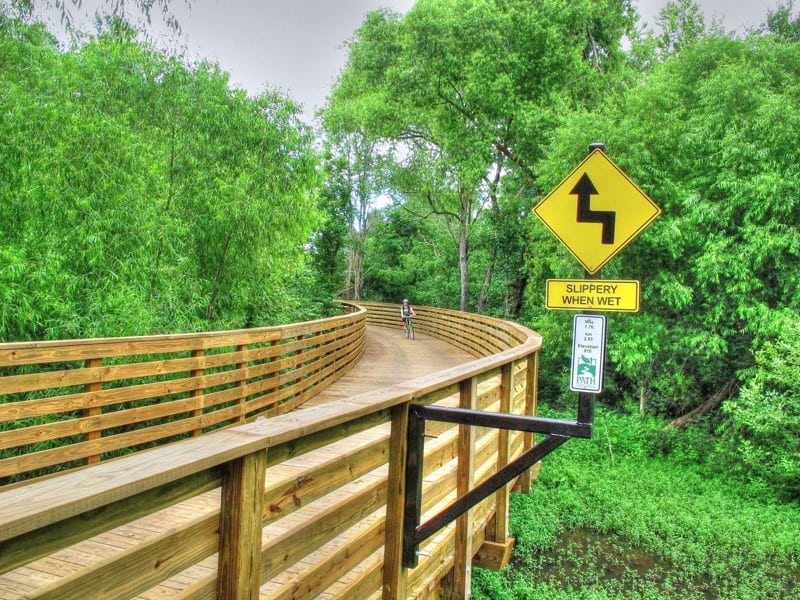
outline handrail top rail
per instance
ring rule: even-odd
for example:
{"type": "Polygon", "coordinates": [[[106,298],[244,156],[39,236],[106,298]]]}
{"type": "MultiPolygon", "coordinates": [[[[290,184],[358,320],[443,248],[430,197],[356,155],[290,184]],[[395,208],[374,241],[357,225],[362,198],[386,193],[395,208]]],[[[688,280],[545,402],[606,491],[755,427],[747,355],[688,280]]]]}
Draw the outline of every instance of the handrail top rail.
{"type": "Polygon", "coordinates": [[[173,481],[210,469],[255,452],[268,449],[413,399],[410,391],[397,385],[319,405],[225,429],[67,472],[58,476],[37,480],[1,491],[3,500],[0,506],[0,541],[7,539],[123,499],[173,481]]]}
{"type": "Polygon", "coordinates": [[[422,399],[430,393],[506,365],[539,349],[543,338],[537,333],[516,323],[501,321],[504,325],[512,327],[525,336],[525,342],[496,354],[476,359],[449,369],[384,388],[333,401],[323,405],[300,409],[265,420],[260,420],[126,456],[2,491],[3,500],[0,504],[0,542],[185,477],[210,469],[260,450],[265,450],[397,405],[422,399]]]}
{"type": "Polygon", "coordinates": [[[195,340],[199,341],[217,338],[231,340],[242,337],[255,337],[269,332],[273,336],[261,339],[282,339],[284,333],[300,329],[311,329],[318,325],[329,325],[339,320],[349,320],[354,313],[367,314],[367,309],[353,302],[342,301],[339,303],[352,307],[353,311],[345,314],[288,324],[238,329],[132,336],[108,337],[80,339],[44,340],[32,341],[0,342],[0,358],[21,350],[46,349],[55,349],[68,346],[81,346],[87,348],[112,345],[122,346],[129,344],[153,343],[195,340]]]}

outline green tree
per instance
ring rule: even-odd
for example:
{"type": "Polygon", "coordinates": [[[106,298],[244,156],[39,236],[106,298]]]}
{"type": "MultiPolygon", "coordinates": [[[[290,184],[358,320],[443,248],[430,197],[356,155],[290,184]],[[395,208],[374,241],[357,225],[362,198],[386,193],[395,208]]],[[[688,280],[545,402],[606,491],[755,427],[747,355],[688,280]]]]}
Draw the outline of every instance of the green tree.
{"type": "MultiPolygon", "coordinates": [[[[347,208],[343,213],[348,217],[347,223],[349,232],[346,246],[342,248],[346,255],[346,273],[342,291],[347,299],[361,300],[363,296],[364,280],[364,256],[366,239],[369,234],[370,214],[384,188],[385,173],[384,168],[386,160],[381,149],[380,141],[365,135],[358,130],[351,133],[330,134],[327,141],[332,159],[330,164],[334,168],[329,172],[332,178],[328,189],[338,195],[347,208]]],[[[327,118],[329,123],[333,115],[329,114],[327,118]]]]}
{"type": "Polygon", "coordinates": [[[706,27],[704,17],[697,3],[693,0],[668,1],[655,20],[661,31],[657,38],[659,47],[665,54],[677,54],[684,48],[694,43],[706,35],[706,27]]]}
{"type": "Polygon", "coordinates": [[[290,274],[304,270],[304,245],[316,225],[317,159],[309,129],[300,123],[298,105],[271,91],[253,99],[229,86],[227,75],[207,62],[190,68],[135,41],[136,31],[121,21],[114,21],[98,36],[63,52],[42,27],[3,16],[0,20],[0,59],[3,63],[0,105],[5,116],[0,131],[4,143],[0,149],[0,251],[5,259],[0,270],[4,310],[1,323],[3,339],[33,339],[125,334],[244,326],[284,318],[287,301],[284,284],[290,274]]]}
{"type": "Polygon", "coordinates": [[[764,28],[765,32],[772,33],[779,37],[788,41],[800,42],[800,17],[793,17],[794,11],[794,0],[790,0],[781,4],[773,11],[768,11],[766,24],[764,28]]]}
{"type": "Polygon", "coordinates": [[[414,303],[443,307],[457,307],[460,293],[459,281],[451,275],[458,269],[456,256],[449,251],[450,243],[447,232],[447,224],[437,217],[430,215],[428,207],[418,199],[411,199],[407,202],[390,205],[371,214],[371,234],[367,240],[365,260],[365,297],[400,303],[400,299],[407,297],[414,303]]]}
{"type": "MultiPolygon", "coordinates": [[[[554,139],[553,152],[538,168],[554,184],[577,162],[590,140],[604,140],[613,159],[662,207],[663,215],[602,271],[606,278],[639,278],[643,284],[641,314],[612,316],[609,324],[610,394],[640,398],[654,411],[676,419],[675,425],[684,425],[687,416],[708,413],[736,395],[741,383],[750,390],[754,356],[780,342],[786,312],[796,316],[800,307],[797,193],[800,178],[794,141],[800,132],[800,47],[776,35],[754,33],[742,39],[712,32],[659,63],[622,97],[612,97],[600,110],[575,112],[554,139]]],[[[775,413],[779,396],[764,395],[764,412],[775,413]]],[[[574,275],[570,266],[552,263],[557,276],[574,275]]],[[[749,420],[747,410],[737,416],[734,402],[730,418],[749,420]]],[[[790,456],[797,448],[783,446],[775,451],[790,456]]],[[[765,360],[760,370],[776,366],[765,360]]],[[[739,434],[748,427],[740,421],[739,434]]],[[[721,422],[718,411],[712,422],[721,422]]],[[[541,278],[541,269],[531,276],[541,278]]]]}
{"type": "Polygon", "coordinates": [[[320,195],[319,206],[321,222],[311,241],[310,255],[311,265],[320,291],[318,295],[334,298],[344,297],[346,264],[346,253],[349,241],[350,228],[349,224],[353,221],[349,180],[341,173],[347,169],[343,159],[328,154],[324,163],[325,169],[324,184],[320,195]]]}
{"type": "Polygon", "coordinates": [[[796,383],[800,380],[800,352],[797,341],[800,331],[796,312],[787,311],[774,339],[767,342],[755,354],[755,365],[747,374],[747,380],[739,395],[723,405],[723,410],[730,420],[721,430],[723,439],[730,442],[748,478],[764,482],[777,488],[783,496],[791,500],[800,500],[800,456],[798,445],[800,437],[800,394],[796,383]]]}
{"type": "MultiPolygon", "coordinates": [[[[581,2],[567,4],[545,0],[451,0],[418,2],[404,18],[380,11],[369,15],[351,45],[349,62],[331,96],[330,109],[351,116],[339,123],[356,123],[368,134],[396,144],[399,172],[394,185],[402,196],[425,200],[431,212],[448,220],[459,267],[461,287],[460,306],[465,309],[469,302],[471,236],[481,215],[498,206],[496,193],[501,178],[511,174],[526,181],[525,190],[535,190],[537,177],[532,168],[545,149],[547,135],[570,107],[594,102],[615,85],[615,74],[624,64],[619,39],[633,25],[632,13],[627,2],[581,2]]],[[[491,270],[480,279],[491,282],[491,270]]]]}

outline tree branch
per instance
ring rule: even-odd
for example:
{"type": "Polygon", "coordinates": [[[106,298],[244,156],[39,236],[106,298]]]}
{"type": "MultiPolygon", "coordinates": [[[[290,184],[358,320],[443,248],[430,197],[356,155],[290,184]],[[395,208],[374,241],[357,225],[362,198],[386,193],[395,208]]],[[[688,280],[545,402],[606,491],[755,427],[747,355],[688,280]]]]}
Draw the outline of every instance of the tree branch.
{"type": "Polygon", "coordinates": [[[697,417],[708,413],[713,410],[725,400],[731,398],[739,389],[738,379],[735,377],[729,380],[714,394],[703,404],[688,413],[677,418],[672,421],[667,425],[666,429],[672,429],[683,428],[693,419],[697,417]]]}

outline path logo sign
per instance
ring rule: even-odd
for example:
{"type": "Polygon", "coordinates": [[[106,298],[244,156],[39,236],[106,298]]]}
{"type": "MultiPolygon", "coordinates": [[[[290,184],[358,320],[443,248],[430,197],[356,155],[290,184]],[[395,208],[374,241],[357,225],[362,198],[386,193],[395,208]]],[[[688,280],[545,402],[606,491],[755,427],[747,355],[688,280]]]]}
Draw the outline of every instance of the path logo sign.
{"type": "Polygon", "coordinates": [[[601,393],[603,388],[606,336],[606,316],[579,314],[573,317],[573,342],[570,387],[571,391],[594,393],[601,393]]]}
{"type": "Polygon", "coordinates": [[[567,248],[591,275],[596,273],[636,237],[661,213],[661,209],[616,166],[601,149],[596,149],[551,192],[534,208],[534,212],[550,230],[567,248]]]}

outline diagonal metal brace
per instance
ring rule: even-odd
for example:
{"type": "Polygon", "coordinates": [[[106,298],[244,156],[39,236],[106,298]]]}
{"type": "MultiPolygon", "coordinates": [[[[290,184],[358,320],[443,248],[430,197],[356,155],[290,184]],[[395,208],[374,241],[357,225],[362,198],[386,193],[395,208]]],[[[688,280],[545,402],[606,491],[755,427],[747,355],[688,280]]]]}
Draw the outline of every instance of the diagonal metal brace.
{"type": "Polygon", "coordinates": [[[408,449],[405,478],[406,483],[403,530],[403,567],[416,568],[418,560],[418,545],[539,461],[572,437],[592,438],[592,423],[515,415],[507,413],[494,413],[458,408],[447,408],[429,405],[410,405],[409,410],[409,421],[407,435],[408,449]],[[546,434],[548,436],[451,504],[425,523],[420,524],[423,469],[425,420],[546,434]]]}

